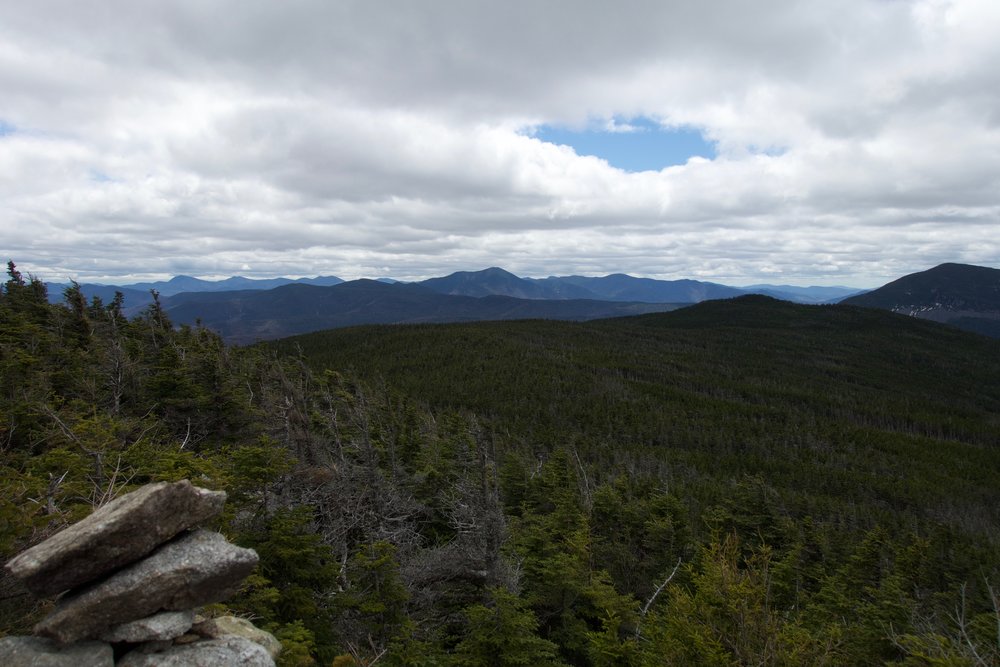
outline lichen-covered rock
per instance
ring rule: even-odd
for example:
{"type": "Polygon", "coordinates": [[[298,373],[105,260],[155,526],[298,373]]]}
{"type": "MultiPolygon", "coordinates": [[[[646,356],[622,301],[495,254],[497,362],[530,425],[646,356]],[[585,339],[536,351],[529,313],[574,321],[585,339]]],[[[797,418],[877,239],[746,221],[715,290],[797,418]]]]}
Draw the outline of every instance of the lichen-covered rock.
{"type": "Polygon", "coordinates": [[[216,515],[221,511],[226,498],[226,493],[202,489],[186,481],[150,484],[118,498],[98,509],[86,518],[11,559],[6,565],[7,570],[37,596],[49,596],[77,587],[141,558],[175,535],[216,515]]]}
{"type": "Polygon", "coordinates": [[[204,637],[213,638],[219,638],[227,636],[237,636],[245,638],[262,646],[272,658],[276,659],[282,650],[282,645],[272,634],[257,627],[248,620],[232,616],[224,616],[216,618],[204,620],[193,626],[192,631],[204,637]]]}
{"type": "Polygon", "coordinates": [[[100,642],[83,642],[62,647],[49,640],[36,637],[14,637],[0,638],[0,665],[7,667],[114,667],[113,648],[108,644],[100,642]]]}
{"type": "Polygon", "coordinates": [[[103,580],[68,594],[59,600],[52,612],[35,626],[34,633],[65,643],[98,636],[111,627],[149,616],[161,610],[183,610],[223,600],[236,592],[241,581],[252,571],[258,560],[256,552],[232,545],[220,534],[204,530],[197,530],[165,544],[145,559],[126,567],[103,580]]]}
{"type": "Polygon", "coordinates": [[[117,663],[118,667],[274,667],[275,663],[264,648],[256,643],[241,637],[228,636],[223,638],[204,640],[189,644],[171,647],[162,652],[150,653],[135,651],[128,653],[117,663]]]}
{"type": "Polygon", "coordinates": [[[169,611],[163,612],[114,627],[100,635],[101,640],[113,643],[123,642],[136,643],[155,641],[171,640],[184,634],[191,628],[195,615],[192,609],[182,611],[169,611]]]}

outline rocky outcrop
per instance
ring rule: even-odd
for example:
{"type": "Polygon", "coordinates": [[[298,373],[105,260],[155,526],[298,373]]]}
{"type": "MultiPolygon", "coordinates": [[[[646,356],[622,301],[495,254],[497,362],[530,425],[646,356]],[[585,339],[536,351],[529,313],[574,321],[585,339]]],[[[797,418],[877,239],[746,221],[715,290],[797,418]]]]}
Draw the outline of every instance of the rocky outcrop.
{"type": "Polygon", "coordinates": [[[6,566],[9,572],[22,581],[29,590],[39,597],[47,597],[81,585],[146,555],[158,546],[184,530],[216,516],[222,510],[226,497],[225,493],[201,489],[184,480],[179,482],[151,484],[118,498],[98,509],[85,519],[11,559],[6,566]]]}
{"type": "Polygon", "coordinates": [[[256,552],[229,544],[221,534],[192,527],[220,513],[226,494],[198,488],[187,482],[152,484],[110,502],[85,519],[9,561],[6,568],[36,594],[45,595],[65,591],[48,615],[35,626],[36,637],[10,637],[0,640],[0,665],[72,665],[76,667],[114,665],[113,654],[121,655],[118,665],[264,665],[272,667],[281,645],[274,637],[243,620],[230,617],[195,621],[194,607],[222,601],[233,594],[258,561],[256,552]]]}
{"type": "Polygon", "coordinates": [[[280,642],[271,634],[258,628],[245,619],[231,616],[225,616],[201,621],[191,628],[193,632],[201,636],[214,639],[229,636],[240,636],[264,647],[272,658],[277,658],[282,648],[280,642]]]}
{"type": "Polygon", "coordinates": [[[116,664],[121,667],[274,667],[274,661],[264,648],[258,644],[242,637],[227,636],[222,638],[206,640],[182,645],[175,645],[163,651],[155,653],[147,653],[137,650],[126,655],[116,664]]]}
{"type": "Polygon", "coordinates": [[[6,667],[114,667],[113,648],[108,644],[94,641],[77,643],[67,646],[61,646],[49,640],[36,637],[5,637],[0,640],[0,663],[6,667]]]}
{"type": "Polygon", "coordinates": [[[35,627],[35,633],[65,643],[98,636],[115,625],[137,620],[164,610],[178,611],[223,600],[235,593],[240,583],[254,568],[258,559],[255,552],[231,545],[221,534],[199,529],[167,543],[148,557],[80,590],[71,592],[58,601],[54,610],[35,627]]]}
{"type": "Polygon", "coordinates": [[[194,623],[195,615],[193,609],[183,611],[172,611],[162,612],[149,617],[123,624],[109,630],[100,635],[100,639],[107,642],[116,643],[122,642],[135,643],[169,641],[187,633],[194,623]]]}

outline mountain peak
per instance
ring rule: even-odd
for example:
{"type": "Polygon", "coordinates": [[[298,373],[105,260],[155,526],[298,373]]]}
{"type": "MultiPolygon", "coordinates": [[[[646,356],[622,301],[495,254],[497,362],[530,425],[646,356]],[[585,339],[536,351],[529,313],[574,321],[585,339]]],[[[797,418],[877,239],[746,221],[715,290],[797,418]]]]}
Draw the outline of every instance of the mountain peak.
{"type": "Polygon", "coordinates": [[[491,277],[495,278],[500,277],[521,280],[521,278],[510,272],[500,267],[493,266],[488,268],[476,271],[463,271],[455,272],[446,277],[464,276],[465,277],[491,277]]]}
{"type": "Polygon", "coordinates": [[[844,300],[845,304],[883,309],[944,323],[1000,338],[1000,269],[955,263],[945,263],[927,270],[907,275],[869,292],[844,300]]]}
{"type": "Polygon", "coordinates": [[[478,271],[471,272],[465,271],[456,272],[444,277],[425,280],[417,283],[436,292],[443,294],[480,297],[498,295],[530,299],[559,298],[551,296],[546,289],[535,282],[523,279],[499,267],[492,267],[478,271]]]}

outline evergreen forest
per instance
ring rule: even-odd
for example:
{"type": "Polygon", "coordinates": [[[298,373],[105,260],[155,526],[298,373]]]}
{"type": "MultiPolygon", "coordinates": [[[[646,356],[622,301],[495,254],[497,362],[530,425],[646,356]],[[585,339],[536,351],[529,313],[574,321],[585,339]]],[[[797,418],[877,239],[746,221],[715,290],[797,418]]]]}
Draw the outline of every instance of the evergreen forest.
{"type": "MultiPolygon", "coordinates": [[[[229,493],[225,512],[214,527],[261,556],[258,570],[225,608],[274,633],[285,645],[279,664],[337,666],[700,665],[1000,665],[1000,341],[899,315],[851,306],[802,306],[758,296],[708,302],[666,313],[588,322],[519,321],[359,327],[321,332],[252,346],[229,346],[206,327],[173,325],[157,297],[136,317],[124,316],[122,298],[87,300],[76,283],[51,305],[44,283],[9,264],[0,300],[0,553],[4,561],[126,491],[152,481],[184,479],[229,493]]],[[[4,573],[0,578],[0,634],[25,633],[52,602],[36,601],[4,573]]]]}

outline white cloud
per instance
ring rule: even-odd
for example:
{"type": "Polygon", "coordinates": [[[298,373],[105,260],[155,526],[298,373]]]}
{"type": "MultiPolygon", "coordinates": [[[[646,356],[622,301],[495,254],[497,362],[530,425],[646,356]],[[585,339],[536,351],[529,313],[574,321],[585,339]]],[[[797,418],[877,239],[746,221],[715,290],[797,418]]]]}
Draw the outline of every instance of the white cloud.
{"type": "Polygon", "coordinates": [[[871,284],[948,260],[1000,265],[1000,237],[990,232],[1000,215],[1000,4],[981,1],[712,3],[624,2],[612,7],[588,3],[348,2],[64,2],[0,5],[0,121],[16,130],[0,136],[0,202],[3,248],[20,266],[48,277],[90,279],[127,275],[326,274],[415,278],[499,264],[522,274],[627,272],[661,277],[690,277],[739,283],[769,280],[871,284]],[[703,131],[719,148],[719,158],[634,175],[522,134],[537,124],[584,124],[598,118],[612,130],[628,130],[625,119],[642,116],[703,131]]]}

